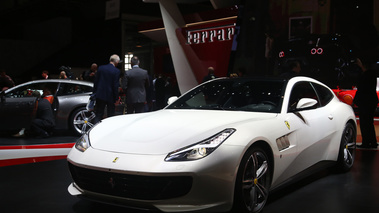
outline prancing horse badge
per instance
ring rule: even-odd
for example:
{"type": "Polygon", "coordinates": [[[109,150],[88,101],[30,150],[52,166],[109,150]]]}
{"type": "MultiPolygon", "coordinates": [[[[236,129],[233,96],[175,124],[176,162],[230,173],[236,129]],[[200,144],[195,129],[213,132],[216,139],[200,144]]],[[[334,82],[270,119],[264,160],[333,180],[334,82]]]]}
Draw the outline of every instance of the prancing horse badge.
{"type": "Polygon", "coordinates": [[[116,163],[119,158],[120,157],[117,157],[111,162],[116,163]]]}
{"type": "Polygon", "coordinates": [[[288,121],[285,121],[285,123],[288,129],[290,130],[290,125],[288,121]]]}

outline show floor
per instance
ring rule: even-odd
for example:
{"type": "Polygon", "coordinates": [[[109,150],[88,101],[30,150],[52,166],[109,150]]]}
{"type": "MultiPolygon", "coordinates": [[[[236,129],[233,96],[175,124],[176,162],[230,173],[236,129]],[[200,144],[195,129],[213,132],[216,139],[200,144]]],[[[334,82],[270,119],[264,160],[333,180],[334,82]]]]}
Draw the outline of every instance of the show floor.
{"type": "MultiPolygon", "coordinates": [[[[379,194],[379,154],[378,150],[360,150],[358,149],[356,153],[356,161],[351,171],[347,173],[339,174],[334,173],[328,170],[324,170],[272,194],[270,196],[269,200],[264,209],[263,213],[275,213],[279,212],[284,213],[290,212],[325,213],[354,213],[358,212],[371,213],[375,213],[379,212],[378,198],[379,194]]],[[[85,213],[110,212],[115,213],[119,212],[130,213],[143,213],[144,211],[124,208],[86,201],[72,196],[67,192],[67,188],[71,181],[66,159],[57,160],[34,163],[0,167],[0,194],[1,212],[10,213],[50,212],[59,213],[68,213],[72,212],[85,213]]]]}

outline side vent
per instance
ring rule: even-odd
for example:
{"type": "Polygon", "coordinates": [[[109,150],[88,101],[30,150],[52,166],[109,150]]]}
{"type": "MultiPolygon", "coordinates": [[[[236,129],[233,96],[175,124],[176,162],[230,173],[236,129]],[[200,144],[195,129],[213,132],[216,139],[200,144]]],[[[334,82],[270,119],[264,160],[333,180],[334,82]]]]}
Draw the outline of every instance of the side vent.
{"type": "Polygon", "coordinates": [[[276,141],[279,151],[281,151],[285,149],[289,148],[290,144],[289,142],[288,135],[286,135],[277,139],[276,140],[276,141]]]}

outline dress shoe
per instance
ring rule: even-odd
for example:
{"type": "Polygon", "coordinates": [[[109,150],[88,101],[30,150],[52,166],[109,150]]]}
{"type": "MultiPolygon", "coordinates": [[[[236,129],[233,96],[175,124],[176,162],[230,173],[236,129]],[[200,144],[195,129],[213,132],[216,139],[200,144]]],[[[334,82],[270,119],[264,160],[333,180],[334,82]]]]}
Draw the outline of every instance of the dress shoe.
{"type": "Polygon", "coordinates": [[[24,128],[20,130],[17,134],[13,135],[13,137],[24,137],[25,135],[25,128],[24,128]]]}

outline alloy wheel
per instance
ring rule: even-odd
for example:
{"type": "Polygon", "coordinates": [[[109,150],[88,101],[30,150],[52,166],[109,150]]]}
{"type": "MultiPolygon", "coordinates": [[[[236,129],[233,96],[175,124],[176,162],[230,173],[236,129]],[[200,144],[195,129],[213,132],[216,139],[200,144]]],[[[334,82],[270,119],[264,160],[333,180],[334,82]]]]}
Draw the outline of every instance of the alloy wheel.
{"type": "Polygon", "coordinates": [[[243,200],[245,205],[245,209],[249,212],[260,212],[264,206],[268,198],[268,195],[270,183],[270,174],[268,160],[266,153],[262,150],[258,149],[252,152],[246,161],[242,178],[242,186],[243,200]]]}
{"type": "Polygon", "coordinates": [[[73,118],[73,126],[76,132],[80,133],[78,134],[83,134],[93,127],[94,123],[93,122],[95,117],[95,113],[93,111],[89,111],[84,109],[82,110],[77,111],[73,118]]]}
{"type": "Polygon", "coordinates": [[[350,125],[347,125],[344,130],[344,133],[342,139],[343,158],[344,163],[347,168],[351,168],[354,162],[355,157],[356,145],[356,136],[354,128],[350,125]]]}

